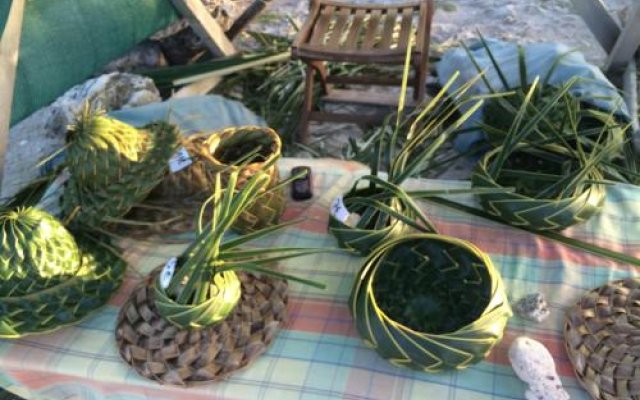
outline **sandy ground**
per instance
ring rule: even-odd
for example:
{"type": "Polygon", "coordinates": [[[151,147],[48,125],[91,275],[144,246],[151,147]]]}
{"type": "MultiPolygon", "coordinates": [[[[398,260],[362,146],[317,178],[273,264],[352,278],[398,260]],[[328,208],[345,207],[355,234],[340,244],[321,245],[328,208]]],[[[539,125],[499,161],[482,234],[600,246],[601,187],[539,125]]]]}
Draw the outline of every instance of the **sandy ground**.
{"type": "MultiPolygon", "coordinates": [[[[432,27],[432,41],[431,48],[433,53],[440,54],[448,48],[458,46],[461,41],[477,37],[479,32],[484,36],[524,43],[539,42],[561,42],[584,53],[588,61],[600,66],[604,62],[606,55],[581,18],[573,10],[571,0],[435,0],[437,8],[432,27]]],[[[284,16],[289,16],[300,27],[308,14],[308,2],[292,0],[272,0],[259,19],[251,25],[249,29],[294,37],[296,31],[284,16]]],[[[347,145],[349,137],[359,138],[363,133],[356,125],[313,124],[310,129],[314,139],[313,147],[318,153],[333,156],[343,154],[343,149],[347,145]]],[[[460,159],[446,171],[439,171],[431,176],[450,179],[467,179],[475,161],[467,159],[460,159]]],[[[619,21],[624,19],[633,0],[606,0],[605,4],[609,10],[619,21]]],[[[392,3],[395,1],[369,0],[354,0],[361,3],[392,3]]],[[[235,1],[236,13],[248,0],[235,1]]],[[[449,147],[443,150],[445,157],[454,154],[454,150],[449,147]]]]}
{"type": "MultiPolygon", "coordinates": [[[[432,41],[434,50],[440,50],[457,45],[459,41],[477,36],[476,31],[481,32],[484,36],[516,41],[521,43],[538,42],[561,42],[579,49],[584,52],[588,60],[598,64],[604,60],[605,55],[581,18],[573,12],[571,0],[436,0],[437,7],[432,30],[432,41]]],[[[289,15],[299,24],[303,22],[308,10],[308,2],[295,0],[271,0],[259,23],[254,23],[250,29],[263,30],[269,32],[287,35],[295,35],[294,31],[282,16],[289,15]]],[[[605,0],[606,5],[616,17],[624,16],[633,0],[605,0]]],[[[355,0],[361,3],[392,3],[404,0],[387,1],[377,0],[355,0]]],[[[237,4],[238,8],[250,1],[242,0],[232,3],[237,4]]]]}

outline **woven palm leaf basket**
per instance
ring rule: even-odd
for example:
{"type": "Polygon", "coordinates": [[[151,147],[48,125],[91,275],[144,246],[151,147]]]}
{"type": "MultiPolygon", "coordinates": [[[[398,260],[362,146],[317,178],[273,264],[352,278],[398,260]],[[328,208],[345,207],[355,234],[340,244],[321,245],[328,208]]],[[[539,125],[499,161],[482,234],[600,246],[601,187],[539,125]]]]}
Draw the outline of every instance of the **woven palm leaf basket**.
{"type": "Polygon", "coordinates": [[[566,314],[564,329],[564,336],[567,352],[577,378],[586,391],[596,400],[640,400],[640,368],[638,346],[640,342],[640,278],[631,278],[623,280],[610,282],[585,294],[566,314]]]}
{"type": "Polygon", "coordinates": [[[251,207],[241,214],[234,225],[234,229],[240,232],[250,232],[268,226],[276,224],[284,211],[286,201],[283,187],[279,184],[279,174],[275,164],[264,171],[263,166],[280,158],[282,144],[279,136],[273,129],[257,126],[231,127],[211,134],[196,134],[182,138],[181,143],[189,155],[191,163],[185,168],[175,172],[169,172],[143,205],[135,210],[130,217],[134,220],[147,220],[155,223],[154,228],[163,233],[193,231],[198,211],[204,200],[210,195],[216,174],[222,173],[222,180],[226,184],[229,174],[237,169],[240,174],[235,188],[242,188],[248,179],[258,171],[266,172],[270,178],[262,190],[262,194],[251,207]],[[251,162],[238,166],[246,157],[252,158],[251,162]]]}
{"type": "Polygon", "coordinates": [[[290,226],[292,222],[283,223],[232,237],[227,235],[239,216],[254,204],[271,178],[269,171],[277,159],[273,158],[246,180],[241,189],[234,190],[243,168],[235,169],[228,174],[226,183],[222,182],[222,173],[215,174],[213,195],[203,203],[196,226],[197,236],[178,257],[170,259],[161,270],[157,270],[135,290],[119,315],[115,334],[120,353],[125,361],[143,376],[167,384],[186,385],[217,380],[248,364],[264,351],[286,318],[287,285],[283,278],[320,287],[324,286],[277,271],[274,266],[278,261],[321,251],[321,249],[293,248],[244,248],[240,246],[290,226]]]}
{"type": "Polygon", "coordinates": [[[478,194],[482,207],[489,213],[502,219],[512,225],[521,226],[540,231],[551,230],[560,230],[587,220],[599,211],[603,204],[606,192],[604,184],[598,183],[604,179],[599,168],[586,169],[585,164],[566,156],[560,147],[549,151],[540,150],[520,143],[507,159],[504,167],[497,175],[491,171],[493,164],[503,148],[499,147],[489,152],[482,158],[472,174],[472,186],[476,188],[501,188],[512,187],[516,189],[511,192],[478,194]],[[559,185],[569,175],[584,172],[584,183],[567,190],[570,181],[559,185]]]}
{"type": "Polygon", "coordinates": [[[59,221],[46,212],[28,206],[18,208],[0,210],[0,338],[19,338],[26,335],[53,331],[67,325],[78,323],[107,302],[121,284],[127,264],[106,245],[86,236],[79,236],[77,241],[59,221]]]}
{"type": "Polygon", "coordinates": [[[501,339],[511,311],[500,275],[487,255],[469,242],[438,234],[412,234],[383,243],[372,252],[366,260],[354,284],[350,298],[350,308],[357,330],[367,345],[371,346],[384,358],[395,365],[430,372],[452,369],[461,369],[484,359],[491,350],[501,339]]]}
{"type": "MultiPolygon", "coordinates": [[[[456,73],[432,100],[418,106],[408,117],[403,117],[404,98],[406,94],[406,80],[402,89],[395,123],[388,125],[389,121],[376,132],[369,149],[370,173],[356,181],[350,191],[335,200],[331,210],[328,224],[329,230],[336,238],[340,247],[354,250],[365,256],[381,243],[395,238],[412,229],[424,232],[435,232],[435,228],[423,216],[415,200],[445,194],[437,190],[429,190],[406,192],[401,185],[409,178],[417,176],[435,166],[435,155],[448,138],[482,105],[483,101],[471,98],[457,102],[451,100],[463,96],[473,84],[474,80],[463,84],[449,95],[447,91],[459,77],[456,73]],[[387,176],[383,178],[379,173],[385,166],[387,170],[387,176]],[[461,109],[469,102],[466,112],[461,109]],[[359,185],[366,182],[367,188],[359,185]]],[[[405,64],[405,79],[408,71],[405,64]]],[[[459,193],[470,192],[461,189],[459,193]]]]}

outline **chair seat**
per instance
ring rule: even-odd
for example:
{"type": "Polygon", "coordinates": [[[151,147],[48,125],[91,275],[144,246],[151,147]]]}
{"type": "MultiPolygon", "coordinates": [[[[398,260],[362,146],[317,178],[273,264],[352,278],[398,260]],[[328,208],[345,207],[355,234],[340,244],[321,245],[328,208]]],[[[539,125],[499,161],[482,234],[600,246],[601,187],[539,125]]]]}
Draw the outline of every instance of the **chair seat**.
{"type": "Polygon", "coordinates": [[[402,63],[406,55],[407,46],[411,43],[415,44],[412,59],[417,60],[425,53],[425,46],[429,46],[423,39],[424,35],[419,33],[424,31],[427,20],[427,10],[424,2],[378,5],[368,5],[344,3],[327,0],[314,1],[308,19],[292,47],[292,56],[295,58],[342,62],[373,63],[402,63]]]}

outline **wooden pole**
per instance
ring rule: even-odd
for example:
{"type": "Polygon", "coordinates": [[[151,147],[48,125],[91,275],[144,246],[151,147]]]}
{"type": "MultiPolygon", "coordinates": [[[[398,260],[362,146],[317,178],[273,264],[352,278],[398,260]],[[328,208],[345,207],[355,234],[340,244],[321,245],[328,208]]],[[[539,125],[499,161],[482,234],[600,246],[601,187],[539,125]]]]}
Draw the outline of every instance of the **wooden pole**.
{"type": "Polygon", "coordinates": [[[25,4],[25,0],[13,0],[8,16],[4,31],[0,40],[0,190],[2,186],[4,170],[5,154],[9,138],[10,125],[12,105],[19,51],[20,41],[25,4]]]}

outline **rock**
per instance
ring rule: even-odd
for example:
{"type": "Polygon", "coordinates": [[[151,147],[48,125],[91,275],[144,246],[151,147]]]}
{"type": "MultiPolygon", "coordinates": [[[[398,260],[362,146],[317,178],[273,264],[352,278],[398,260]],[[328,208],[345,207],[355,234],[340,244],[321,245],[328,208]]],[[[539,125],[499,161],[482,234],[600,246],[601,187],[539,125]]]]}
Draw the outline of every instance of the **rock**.
{"type": "Polygon", "coordinates": [[[111,73],[91,79],[70,89],[49,106],[42,108],[10,129],[9,143],[7,148],[2,188],[0,192],[2,198],[13,195],[24,185],[40,175],[38,163],[64,145],[67,128],[73,121],[85,101],[91,101],[94,107],[100,107],[108,111],[162,101],[159,93],[152,80],[142,76],[125,73],[111,73]]]}
{"type": "Polygon", "coordinates": [[[151,40],[146,40],[135,47],[124,56],[111,62],[103,69],[103,73],[118,72],[129,72],[142,69],[151,69],[165,66],[168,64],[161,47],[159,43],[151,40]]]}
{"type": "Polygon", "coordinates": [[[514,340],[509,349],[508,355],[513,369],[518,377],[529,385],[525,395],[526,400],[566,400],[570,399],[568,393],[564,390],[555,368],[555,363],[552,356],[543,344],[533,339],[522,336],[514,340]]]}
{"type": "Polygon", "coordinates": [[[541,322],[551,314],[546,301],[542,293],[533,293],[525,296],[518,300],[514,306],[514,309],[518,315],[526,319],[536,322],[541,322]]]}

